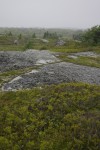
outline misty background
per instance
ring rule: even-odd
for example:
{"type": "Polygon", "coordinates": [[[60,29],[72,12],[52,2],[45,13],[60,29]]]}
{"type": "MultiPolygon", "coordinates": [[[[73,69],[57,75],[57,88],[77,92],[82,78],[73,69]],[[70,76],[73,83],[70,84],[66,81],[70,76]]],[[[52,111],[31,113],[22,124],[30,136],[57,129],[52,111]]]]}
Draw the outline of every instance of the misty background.
{"type": "Polygon", "coordinates": [[[0,27],[33,27],[52,28],[89,28],[92,26],[99,25],[100,23],[100,0],[0,0],[0,27]]]}

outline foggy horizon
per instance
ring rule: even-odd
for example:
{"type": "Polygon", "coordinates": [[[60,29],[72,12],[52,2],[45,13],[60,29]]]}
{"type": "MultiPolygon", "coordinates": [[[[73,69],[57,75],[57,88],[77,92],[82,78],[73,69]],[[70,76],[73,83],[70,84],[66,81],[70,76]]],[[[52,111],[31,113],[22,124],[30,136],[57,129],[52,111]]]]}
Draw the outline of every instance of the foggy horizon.
{"type": "Polygon", "coordinates": [[[100,8],[99,10],[100,4],[100,0],[75,0],[74,4],[73,1],[74,0],[16,0],[0,0],[0,27],[15,28],[45,28],[43,29],[52,28],[71,29],[85,29],[89,28],[93,26],[100,25],[100,8]]]}

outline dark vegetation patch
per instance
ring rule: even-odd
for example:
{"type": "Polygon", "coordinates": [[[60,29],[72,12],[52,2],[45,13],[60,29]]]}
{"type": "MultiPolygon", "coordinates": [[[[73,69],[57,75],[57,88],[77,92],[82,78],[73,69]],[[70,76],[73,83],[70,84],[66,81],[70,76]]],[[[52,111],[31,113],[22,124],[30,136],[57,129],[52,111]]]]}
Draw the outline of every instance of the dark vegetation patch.
{"type": "Polygon", "coordinates": [[[48,86],[40,88],[35,88],[31,90],[20,91],[16,92],[4,92],[0,93],[0,149],[3,150],[12,150],[10,149],[19,150],[66,150],[91,150],[99,150],[100,143],[99,139],[100,135],[100,100],[100,86],[97,86],[80,83],[70,83],[68,84],[63,84],[48,86]]]}

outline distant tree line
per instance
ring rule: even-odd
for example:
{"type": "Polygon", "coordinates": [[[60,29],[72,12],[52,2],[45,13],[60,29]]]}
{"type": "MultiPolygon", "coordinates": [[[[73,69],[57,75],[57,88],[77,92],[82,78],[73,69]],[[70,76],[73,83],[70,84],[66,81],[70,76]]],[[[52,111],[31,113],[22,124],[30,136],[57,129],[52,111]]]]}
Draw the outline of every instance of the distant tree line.
{"type": "Polygon", "coordinates": [[[43,38],[54,38],[52,39],[58,38],[58,36],[56,32],[54,33],[50,33],[47,31],[46,33],[45,31],[43,38]]]}

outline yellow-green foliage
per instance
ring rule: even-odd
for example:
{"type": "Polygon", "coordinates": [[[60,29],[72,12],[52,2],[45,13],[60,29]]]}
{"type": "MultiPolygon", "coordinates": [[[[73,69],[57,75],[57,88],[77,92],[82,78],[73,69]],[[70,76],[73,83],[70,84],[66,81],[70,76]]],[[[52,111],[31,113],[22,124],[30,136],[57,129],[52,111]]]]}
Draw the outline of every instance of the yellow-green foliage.
{"type": "Polygon", "coordinates": [[[12,92],[5,92],[0,93],[0,149],[3,150],[99,150],[99,146],[100,141],[99,137],[100,125],[100,101],[99,103],[100,97],[100,86],[97,86],[79,83],[70,83],[68,84],[53,85],[40,88],[35,88],[31,90],[12,92]]]}

